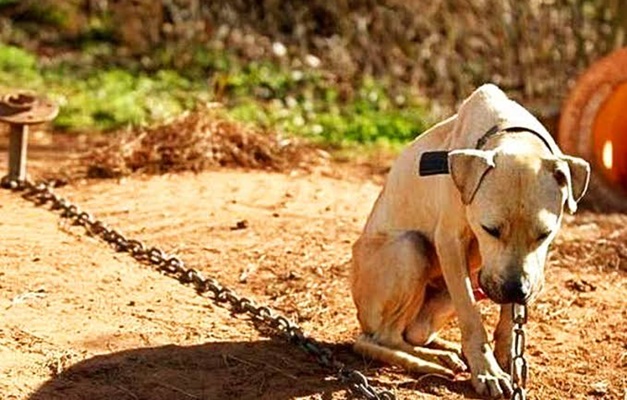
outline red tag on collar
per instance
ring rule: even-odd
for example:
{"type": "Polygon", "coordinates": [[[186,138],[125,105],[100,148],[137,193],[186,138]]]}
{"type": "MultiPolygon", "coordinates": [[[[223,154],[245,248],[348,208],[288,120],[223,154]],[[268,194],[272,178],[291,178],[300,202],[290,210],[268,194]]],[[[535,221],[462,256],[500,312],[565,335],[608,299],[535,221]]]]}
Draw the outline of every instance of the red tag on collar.
{"type": "Polygon", "coordinates": [[[484,291],[480,288],[478,287],[473,289],[473,294],[476,302],[478,302],[480,301],[488,298],[484,291]]]}

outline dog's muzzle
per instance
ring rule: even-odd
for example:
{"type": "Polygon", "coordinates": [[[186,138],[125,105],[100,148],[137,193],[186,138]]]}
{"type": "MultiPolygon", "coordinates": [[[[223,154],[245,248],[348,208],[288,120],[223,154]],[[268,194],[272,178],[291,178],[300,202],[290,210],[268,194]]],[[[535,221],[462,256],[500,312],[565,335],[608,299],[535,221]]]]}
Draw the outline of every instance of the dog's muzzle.
{"type": "Polygon", "coordinates": [[[498,284],[491,280],[480,270],[478,280],[479,287],[483,290],[488,298],[498,304],[508,304],[512,303],[523,304],[523,305],[528,303],[532,296],[532,285],[529,279],[521,276],[509,277],[499,284],[498,284]]]}

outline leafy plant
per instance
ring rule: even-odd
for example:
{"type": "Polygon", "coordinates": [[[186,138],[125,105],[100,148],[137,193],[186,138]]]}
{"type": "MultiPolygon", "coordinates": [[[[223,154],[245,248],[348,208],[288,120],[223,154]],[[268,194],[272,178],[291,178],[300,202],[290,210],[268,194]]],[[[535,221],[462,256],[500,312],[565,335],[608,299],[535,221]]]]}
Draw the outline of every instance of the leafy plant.
{"type": "Polygon", "coordinates": [[[4,81],[9,81],[14,78],[18,78],[21,80],[27,80],[35,78],[37,76],[38,72],[37,60],[35,56],[17,47],[0,44],[0,78],[4,81]]]}

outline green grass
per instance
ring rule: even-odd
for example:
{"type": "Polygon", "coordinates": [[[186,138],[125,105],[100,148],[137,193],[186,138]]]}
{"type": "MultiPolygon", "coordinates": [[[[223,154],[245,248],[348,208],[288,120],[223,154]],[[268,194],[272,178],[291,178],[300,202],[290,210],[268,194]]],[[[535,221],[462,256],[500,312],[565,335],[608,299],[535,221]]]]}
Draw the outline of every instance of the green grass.
{"type": "Polygon", "coordinates": [[[137,64],[129,64],[124,67],[98,64],[99,52],[105,53],[111,49],[91,42],[85,45],[84,54],[73,61],[56,62],[45,60],[16,47],[0,45],[0,86],[6,88],[24,88],[49,95],[60,103],[61,111],[54,123],[55,128],[70,131],[107,131],[130,125],[146,125],[171,117],[202,102],[219,101],[226,105],[227,113],[233,118],[309,139],[324,146],[342,148],[358,145],[373,145],[395,147],[410,140],[426,129],[430,121],[427,109],[420,99],[408,93],[389,95],[384,83],[367,78],[350,89],[350,93],[341,93],[332,80],[326,79],[321,71],[313,68],[292,69],[268,62],[241,63],[232,55],[200,49],[192,50],[193,68],[175,70],[176,54],[162,49],[155,51],[154,57],[160,67],[148,71],[137,64]]]}
{"type": "Polygon", "coordinates": [[[134,72],[117,68],[103,69],[93,69],[62,64],[44,66],[32,55],[18,48],[0,45],[0,85],[6,89],[13,88],[25,89],[48,95],[57,101],[61,106],[59,115],[54,122],[55,128],[73,131],[107,131],[129,125],[138,125],[147,124],[173,116],[194,106],[197,101],[206,100],[207,92],[199,85],[194,84],[173,71],[163,70],[153,74],[134,72]]]}

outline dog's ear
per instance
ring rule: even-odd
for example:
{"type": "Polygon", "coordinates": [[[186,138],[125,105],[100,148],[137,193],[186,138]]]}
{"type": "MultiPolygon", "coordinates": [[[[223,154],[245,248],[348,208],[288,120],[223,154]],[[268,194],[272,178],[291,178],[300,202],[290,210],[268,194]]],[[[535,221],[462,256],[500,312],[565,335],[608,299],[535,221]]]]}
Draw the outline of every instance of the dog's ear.
{"type": "Polygon", "coordinates": [[[496,152],[489,150],[483,150],[466,149],[462,150],[454,150],[449,152],[448,159],[451,177],[461,194],[461,199],[464,204],[470,204],[483,178],[488,171],[495,166],[494,158],[496,152]]]}
{"type": "Polygon", "coordinates": [[[572,215],[577,209],[577,203],[583,196],[587,190],[590,177],[590,166],[588,162],[580,158],[564,155],[560,155],[558,160],[555,164],[554,175],[559,185],[567,188],[567,196],[566,205],[568,210],[572,215]]]}

